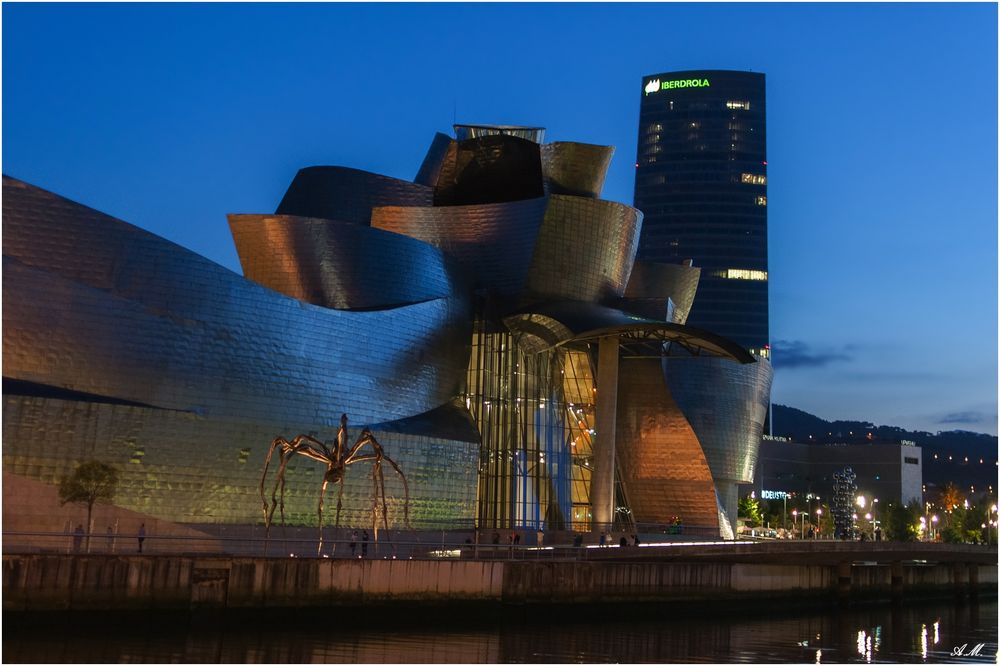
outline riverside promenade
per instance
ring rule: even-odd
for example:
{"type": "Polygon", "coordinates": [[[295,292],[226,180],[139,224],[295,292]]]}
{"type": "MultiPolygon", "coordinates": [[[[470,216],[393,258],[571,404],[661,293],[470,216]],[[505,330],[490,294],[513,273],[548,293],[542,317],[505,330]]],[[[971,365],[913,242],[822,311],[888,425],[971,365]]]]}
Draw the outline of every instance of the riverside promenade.
{"type": "Polygon", "coordinates": [[[309,607],[475,606],[489,609],[510,606],[583,603],[656,603],[742,601],[782,599],[845,601],[898,599],[953,595],[964,596],[997,589],[997,547],[927,543],[786,542],[675,543],[623,548],[483,548],[453,551],[428,559],[348,559],[182,555],[47,554],[37,553],[3,555],[3,609],[8,612],[65,610],[246,609],[309,607]]]}

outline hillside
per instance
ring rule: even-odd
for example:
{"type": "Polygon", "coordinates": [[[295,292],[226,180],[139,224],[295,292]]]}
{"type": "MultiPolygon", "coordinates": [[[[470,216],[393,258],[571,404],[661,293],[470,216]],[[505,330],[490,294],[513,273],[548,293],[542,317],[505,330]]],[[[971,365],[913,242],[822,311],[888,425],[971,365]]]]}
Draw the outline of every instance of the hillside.
{"type": "Polygon", "coordinates": [[[774,435],[787,437],[797,442],[816,443],[898,443],[902,440],[913,441],[923,449],[924,482],[928,490],[952,482],[965,491],[996,490],[997,484],[998,437],[991,435],[959,430],[937,432],[911,431],[895,426],[876,425],[866,421],[828,421],[793,407],[774,404],[774,435]]]}

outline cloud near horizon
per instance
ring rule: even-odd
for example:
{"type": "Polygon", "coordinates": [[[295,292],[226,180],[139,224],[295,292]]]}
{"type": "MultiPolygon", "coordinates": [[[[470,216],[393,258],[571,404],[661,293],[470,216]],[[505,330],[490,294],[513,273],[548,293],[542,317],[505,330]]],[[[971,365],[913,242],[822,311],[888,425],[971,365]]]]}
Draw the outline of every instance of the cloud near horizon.
{"type": "Polygon", "coordinates": [[[799,340],[776,340],[772,346],[772,363],[775,369],[794,368],[809,368],[822,367],[835,362],[845,362],[853,359],[853,355],[846,352],[853,351],[854,346],[846,345],[841,351],[817,350],[812,348],[806,342],[799,340]]]}
{"type": "Polygon", "coordinates": [[[969,411],[950,412],[936,421],[938,424],[977,424],[990,420],[987,415],[979,411],[969,410],[969,411]]]}

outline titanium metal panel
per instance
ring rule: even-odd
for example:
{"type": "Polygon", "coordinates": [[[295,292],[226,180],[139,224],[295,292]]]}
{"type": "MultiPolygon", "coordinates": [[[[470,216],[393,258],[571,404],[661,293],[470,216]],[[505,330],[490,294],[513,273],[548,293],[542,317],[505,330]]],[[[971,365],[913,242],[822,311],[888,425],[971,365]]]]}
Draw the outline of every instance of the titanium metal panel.
{"type": "Polygon", "coordinates": [[[670,357],[663,360],[666,383],[672,395],[700,441],[714,478],[719,482],[750,483],[753,479],[764,420],[766,416],[773,371],[767,359],[758,359],[756,363],[740,364],[726,359],[702,357],[670,357]]]}
{"type": "Polygon", "coordinates": [[[246,278],[293,298],[317,305],[340,309],[368,309],[385,308],[450,297],[459,289],[449,274],[443,254],[431,245],[405,236],[354,224],[304,217],[268,215],[229,215],[229,223],[246,278]]]}
{"type": "Polygon", "coordinates": [[[390,421],[426,412],[450,401],[460,390],[468,362],[471,314],[464,298],[436,299],[387,311],[343,312],[302,303],[257,285],[193,253],[145,231],[14,179],[5,178],[3,190],[3,372],[10,378],[212,417],[255,420],[265,413],[294,424],[335,426],[344,411],[358,424],[390,421]]]}
{"type": "Polygon", "coordinates": [[[548,198],[548,204],[535,246],[526,284],[526,302],[550,300],[573,300],[599,303],[623,297],[635,256],[642,222],[642,213],[634,208],[618,203],[573,196],[553,195],[548,198]]]}
{"type": "Polygon", "coordinates": [[[560,194],[594,198],[599,198],[604,184],[608,168],[614,152],[614,147],[571,142],[555,142],[541,146],[541,162],[547,194],[560,194]]]}
{"type": "Polygon", "coordinates": [[[436,187],[440,178],[443,165],[449,161],[454,164],[457,147],[457,142],[446,135],[441,133],[436,133],[429,149],[414,180],[415,183],[431,187],[436,187]]]}
{"type": "Polygon", "coordinates": [[[633,300],[653,298],[670,299],[674,302],[674,312],[673,323],[685,324],[696,294],[701,272],[700,268],[678,264],[668,264],[652,262],[636,259],[625,292],[626,299],[633,300]]]}
{"type": "Polygon", "coordinates": [[[371,209],[376,206],[395,205],[430,206],[433,202],[433,189],[423,185],[346,167],[334,166],[314,166],[300,169],[297,173],[276,210],[276,214],[318,218],[344,221],[367,225],[370,221],[371,209]]]}
{"type": "MultiPolygon", "coordinates": [[[[55,486],[60,476],[69,473],[81,459],[96,459],[115,466],[121,473],[114,505],[163,519],[183,523],[260,524],[262,517],[258,488],[265,455],[274,436],[290,438],[305,431],[327,441],[335,439],[337,427],[310,424],[264,411],[251,420],[207,418],[181,411],[4,394],[3,425],[3,470],[55,486]]],[[[475,517],[479,444],[461,435],[453,440],[454,425],[432,435],[406,423],[395,422],[373,427],[375,436],[406,474],[410,490],[410,517],[414,528],[432,529],[470,524],[475,517]]],[[[286,476],[286,523],[314,527],[323,467],[315,462],[300,458],[293,460],[286,476]]],[[[347,468],[341,526],[371,527],[371,466],[363,462],[347,468]]],[[[385,472],[390,525],[402,527],[404,492],[395,472],[385,472]]],[[[470,420],[447,405],[442,414],[413,417],[417,421],[429,420],[437,425],[470,420]]],[[[333,525],[337,495],[328,493],[325,523],[333,525]]],[[[361,424],[352,418],[348,436],[352,442],[358,436],[361,424]]]]}
{"type": "Polygon", "coordinates": [[[617,460],[620,477],[629,506],[637,523],[670,523],[675,516],[681,518],[684,524],[719,528],[716,494],[709,466],[696,435],[666,389],[660,360],[625,358],[620,360],[616,425],[617,460]]]}
{"type": "Polygon", "coordinates": [[[532,252],[545,212],[546,198],[500,204],[436,207],[379,207],[372,211],[372,227],[416,238],[441,249],[449,259],[453,259],[473,278],[476,288],[485,288],[497,295],[515,296],[521,293],[532,257],[532,252]]]}

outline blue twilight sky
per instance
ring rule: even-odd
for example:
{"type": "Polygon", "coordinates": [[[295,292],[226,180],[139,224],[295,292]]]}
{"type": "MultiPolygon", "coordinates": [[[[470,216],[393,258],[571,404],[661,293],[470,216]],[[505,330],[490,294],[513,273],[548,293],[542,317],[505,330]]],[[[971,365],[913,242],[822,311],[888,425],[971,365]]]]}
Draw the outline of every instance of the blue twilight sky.
{"type": "Polygon", "coordinates": [[[545,125],[548,138],[616,145],[604,197],[631,204],[642,75],[684,69],[750,69],[767,73],[771,334],[776,370],[773,399],[830,419],[848,418],[929,430],[997,431],[997,6],[993,4],[727,4],[167,5],[3,4],[3,172],[74,199],[165,237],[240,272],[225,213],[272,212],[298,167],[319,164],[346,165],[411,180],[435,131],[449,131],[452,121],[545,125]]]}

